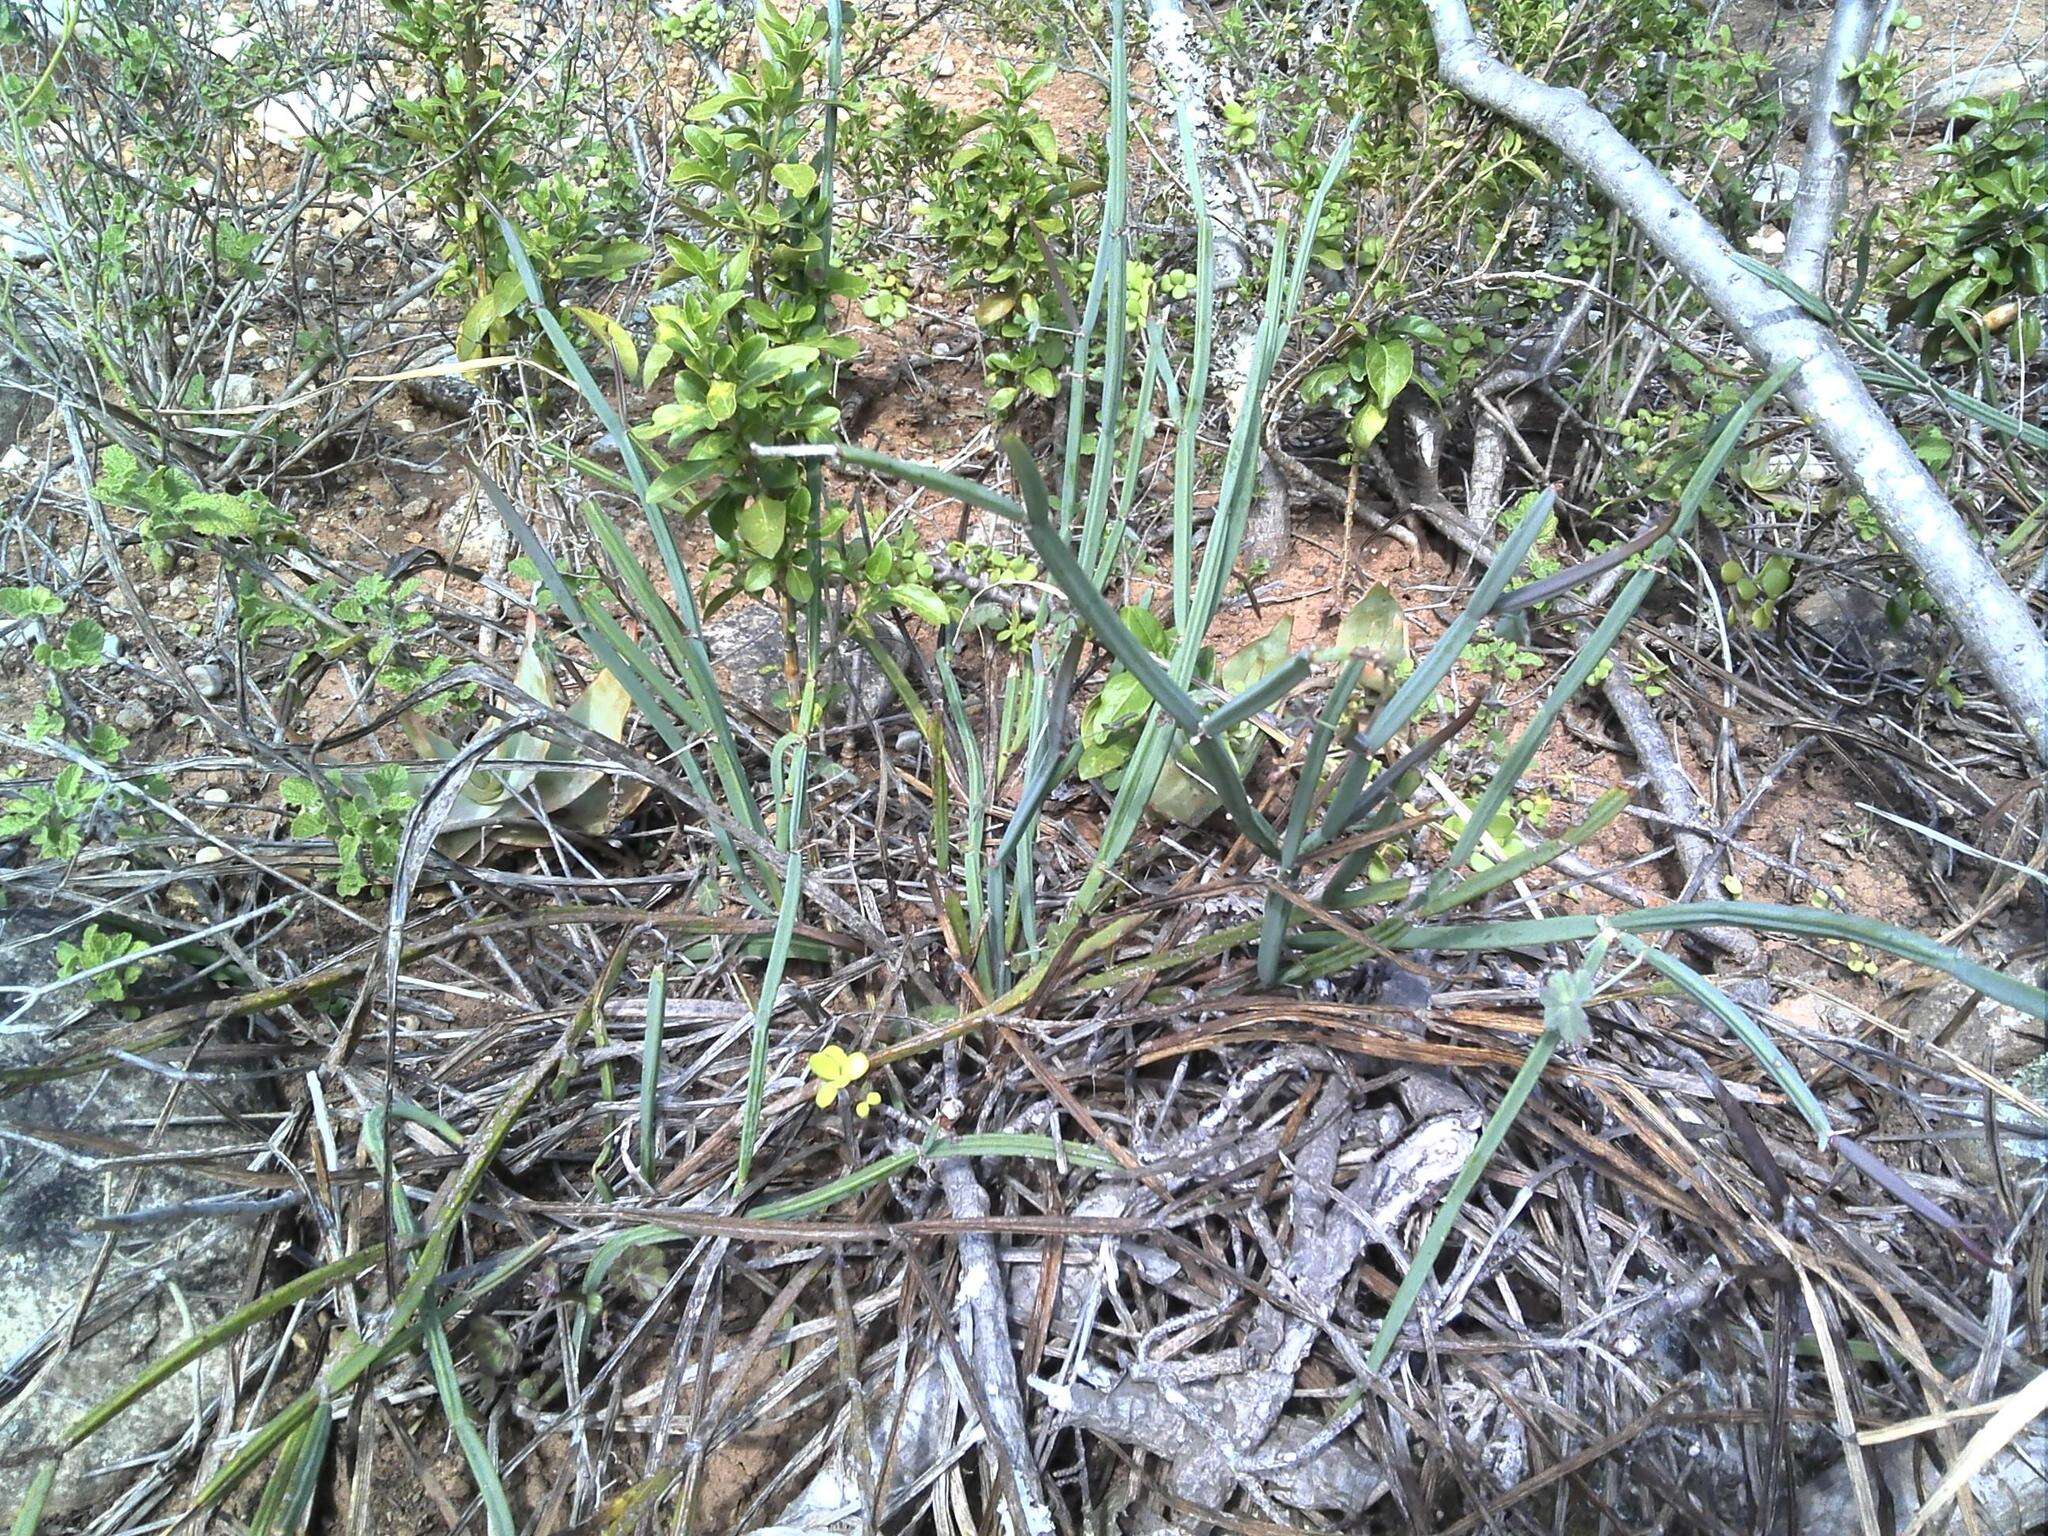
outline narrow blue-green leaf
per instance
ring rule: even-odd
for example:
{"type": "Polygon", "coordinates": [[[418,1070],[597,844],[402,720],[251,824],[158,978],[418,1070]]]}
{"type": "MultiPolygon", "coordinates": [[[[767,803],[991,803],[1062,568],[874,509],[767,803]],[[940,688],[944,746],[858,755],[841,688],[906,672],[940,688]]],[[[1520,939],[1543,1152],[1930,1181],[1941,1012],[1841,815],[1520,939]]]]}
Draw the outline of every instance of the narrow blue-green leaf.
{"type": "MultiPolygon", "coordinates": [[[[619,450],[675,598],[676,608],[687,636],[685,680],[704,719],[709,722],[717,751],[733,764],[738,763],[738,747],[701,637],[702,628],[689,579],[666,514],[654,501],[636,443],[548,305],[515,226],[501,216],[500,222],[509,254],[525,286],[535,315],[570,377],[619,450]]],[[[743,794],[732,806],[757,833],[765,826],[750,793],[743,794]]]]}
{"type": "Polygon", "coordinates": [[[444,1415],[455,1435],[484,1506],[490,1536],[515,1536],[518,1528],[493,1455],[475,1423],[463,1394],[451,1347],[438,1315],[430,1308],[424,1311],[426,1352],[444,1415]]]}
{"type": "Polygon", "coordinates": [[[1028,510],[1027,533],[1052,579],[1103,645],[1112,652],[1152,698],[1193,738],[1190,743],[1205,773],[1207,785],[1241,833],[1267,854],[1278,854],[1279,842],[1263,816],[1249,803],[1236,762],[1224,744],[1201,734],[1202,716],[1198,704],[1129,629],[1095,587],[1052,522],[1044,486],[1027,450],[1013,437],[1004,442],[1028,510]]]}
{"type": "Polygon", "coordinates": [[[1464,1206],[1539,1080],[1559,1041],[1556,1033],[1547,1027],[1539,1036],[1443,1200],[1416,1251],[1380,1325],[1367,1360],[1368,1369],[1376,1372],[1384,1365],[1464,1206]]]}
{"type": "MultiPolygon", "coordinates": [[[[1282,837],[1280,860],[1282,879],[1292,879],[1314,807],[1319,798],[1328,752],[1360,681],[1369,658],[1362,653],[1351,656],[1340,668],[1309,735],[1282,837]]],[[[1285,954],[1287,934],[1292,921],[1293,906],[1283,900],[1268,901],[1261,928],[1257,962],[1261,985],[1275,985],[1285,954]]]]}
{"type": "Polygon", "coordinates": [[[1172,551],[1172,584],[1176,628],[1186,628],[1193,596],[1194,495],[1200,416],[1206,405],[1214,336],[1214,225],[1206,193],[1199,149],[1185,101],[1176,105],[1176,121],[1185,176],[1196,225],[1196,286],[1193,343],[1188,386],[1176,435],[1173,480],[1175,523],[1172,551]]]}
{"type": "Polygon", "coordinates": [[[1796,937],[1857,943],[1949,974],[1992,1000],[2010,1005],[2033,1017],[2048,1017],[2048,991],[1983,965],[1948,947],[1904,929],[1858,916],[1808,907],[1729,901],[1704,901],[1631,910],[1602,916],[1580,915],[1461,924],[1397,925],[1383,937],[1390,948],[1466,951],[1538,947],[1593,938],[1601,923],[1625,933],[1688,931],[1722,925],[1796,937]]]}
{"type": "Polygon", "coordinates": [[[801,854],[789,852],[783,874],[782,902],[752,1024],[748,1071],[735,1185],[735,1191],[744,1191],[755,1152],[766,1082],[768,1035],[801,903],[802,879],[801,854]]]}
{"type": "Polygon", "coordinates": [[[1026,521],[1025,511],[1018,504],[976,482],[922,463],[901,459],[853,444],[840,446],[839,456],[844,463],[901,479],[930,491],[980,508],[1020,524],[1026,521]]]}
{"type": "MultiPolygon", "coordinates": [[[[1111,5],[1112,27],[1108,147],[1102,237],[1096,252],[1096,265],[1110,268],[1103,303],[1104,340],[1102,409],[1098,414],[1095,460],[1090,473],[1086,510],[1079,548],[1083,566],[1094,569],[1113,481],[1117,421],[1123,397],[1128,344],[1126,249],[1125,223],[1128,194],[1129,79],[1124,5],[1111,5]]],[[[1058,524],[1063,536],[1071,534],[1071,527],[1063,515],[1058,524]]],[[[1071,502],[1071,491],[1063,487],[1063,512],[1071,502]]]]}
{"type": "Polygon", "coordinates": [[[1212,710],[1202,721],[1200,730],[1203,737],[1218,738],[1239,724],[1289,696],[1307,677],[1312,669],[1307,653],[1298,653],[1282,665],[1247,687],[1234,697],[1212,710]]]}
{"type": "Polygon", "coordinates": [[[53,1459],[39,1467],[29,1485],[22,1504],[15,1517],[11,1527],[11,1536],[35,1536],[58,1470],[58,1462],[53,1459]]]}
{"type": "Polygon", "coordinates": [[[1200,730],[1202,717],[1198,704],[1132,632],[1097,590],[1053,521],[1047,493],[1028,451],[1014,436],[1003,442],[1027,509],[1026,531],[1050,578],[1103,645],[1191,737],[1200,730]]]}
{"type": "Polygon", "coordinates": [[[1498,862],[1453,887],[1428,895],[1415,911],[1418,917],[1434,917],[1472,902],[1531,871],[1548,865],[1561,854],[1579,846],[1613,822],[1630,801],[1629,791],[1617,787],[1596,799],[1581,822],[1564,834],[1498,862]]]}
{"type": "Polygon", "coordinates": [[[333,1414],[330,1404],[321,1401],[301,1434],[301,1444],[291,1463],[292,1471],[278,1523],[279,1530],[287,1536],[294,1536],[308,1526],[313,1503],[322,1486],[324,1466],[331,1439],[333,1414]]]}
{"type": "Polygon", "coordinates": [[[644,1179],[653,1183],[658,1119],[658,1089],[665,1031],[666,965],[656,965],[649,977],[639,1091],[638,1143],[640,1170],[644,1179]]]}
{"type": "Polygon", "coordinates": [[[1526,503],[1520,519],[1464,608],[1406,680],[1376,712],[1354,747],[1322,822],[1304,845],[1309,852],[1344,835],[1364,793],[1378,752],[1422,710],[1461,655],[1495,601],[1512,580],[1548,520],[1555,501],[1555,493],[1548,489],[1526,503]]]}
{"type": "Polygon", "coordinates": [[[1650,965],[1718,1018],[1761,1064],[1815,1132],[1821,1149],[1825,1150],[1834,1131],[1828,1116],[1800,1073],[1763,1029],[1714,985],[1676,957],[1647,945],[1634,935],[1623,931],[1619,936],[1624,947],[1650,965]]]}
{"type": "Polygon", "coordinates": [[[1464,830],[1432,884],[1439,883],[1469,862],[1486,830],[1507,802],[1570,699],[1611,651],[1658,578],[1663,552],[1683,539],[1721,472],[1739,447],[1753,419],[1787,382],[1797,365],[1789,363],[1778,368],[1744,399],[1714,438],[1680,494],[1677,517],[1667,537],[1645,552],[1645,563],[1611,601],[1607,613],[1552,688],[1541,707],[1500,762],[1488,786],[1469,813],[1464,830]]]}

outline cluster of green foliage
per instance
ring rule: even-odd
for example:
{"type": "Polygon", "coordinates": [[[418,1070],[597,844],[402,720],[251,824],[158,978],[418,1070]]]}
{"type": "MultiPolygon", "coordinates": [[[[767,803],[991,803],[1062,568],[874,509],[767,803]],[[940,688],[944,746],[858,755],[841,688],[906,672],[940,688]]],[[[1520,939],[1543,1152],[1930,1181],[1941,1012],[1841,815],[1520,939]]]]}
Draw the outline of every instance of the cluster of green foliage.
{"type": "Polygon", "coordinates": [[[900,80],[878,80],[859,89],[846,114],[842,166],[851,185],[884,217],[921,200],[921,192],[959,145],[960,115],[928,94],[918,83],[900,80]]]}
{"type": "MultiPolygon", "coordinates": [[[[2048,294],[2048,102],[2027,103],[2012,94],[1997,103],[1969,102],[1956,111],[1957,134],[1941,147],[1949,165],[1933,187],[1915,203],[1906,220],[1907,249],[1889,274],[1907,278],[1892,307],[1892,322],[1909,321],[1927,332],[1923,355],[1927,361],[1960,360],[1982,349],[1986,312],[2009,300],[2048,294]]],[[[2041,320],[2033,305],[2006,328],[2016,356],[2028,356],[2041,345],[2041,320]]]]}
{"type": "Polygon", "coordinates": [[[1049,121],[1030,104],[1057,71],[1052,61],[1042,61],[1023,70],[999,63],[997,75],[983,82],[996,98],[989,106],[958,121],[950,136],[955,145],[921,212],[922,227],[945,251],[952,285],[976,297],[974,318],[992,344],[985,360],[992,385],[989,407],[1000,415],[1024,395],[1052,398],[1069,349],[1067,339],[1051,321],[1080,273],[1067,255],[1077,200],[1085,188],[1081,168],[1064,154],[1049,121]]]}
{"type": "MultiPolygon", "coordinates": [[[[1617,231],[1589,214],[1574,178],[1562,174],[1550,149],[1475,109],[1437,79],[1435,45],[1419,0],[1394,0],[1370,18],[1320,36],[1295,11],[1233,6],[1221,19],[1218,48],[1261,82],[1226,112],[1225,139],[1260,156],[1275,186],[1305,197],[1327,164],[1331,126],[1355,115],[1359,125],[1352,155],[1313,232],[1313,260],[1333,277],[1303,319],[1346,329],[1347,352],[1371,345],[1394,324],[1420,350],[1418,377],[1451,392],[1485,366],[1509,338],[1543,322],[1559,291],[1542,283],[1459,291],[1457,306],[1423,316],[1410,311],[1419,281],[1446,271],[1491,266],[1608,278],[1617,231]],[[1430,146],[1423,174],[1442,173],[1424,187],[1390,248],[1385,212],[1388,187],[1418,188],[1416,145],[1430,146]]],[[[1768,141],[1781,117],[1762,56],[1736,48],[1729,31],[1683,0],[1645,0],[1610,18],[1588,19],[1540,0],[1507,0],[1487,10],[1490,38],[1508,62],[1556,85],[1583,89],[1661,165],[1703,189],[1707,212],[1739,235],[1758,223],[1746,167],[1751,147],[1768,141]]],[[[1344,359],[1349,387],[1331,388],[1344,375],[1318,370],[1310,403],[1328,405],[1368,437],[1361,359],[1344,359]]]]}
{"type": "MultiPolygon", "coordinates": [[[[914,210],[918,229],[939,247],[952,288],[972,298],[976,323],[985,337],[990,410],[1003,415],[1027,398],[1051,399],[1068,356],[1073,291],[1087,283],[1087,265],[1076,260],[1072,244],[1086,196],[1096,185],[1084,166],[1062,148],[1050,121],[1032,103],[1057,72],[1055,63],[1044,60],[1022,68],[998,61],[996,74],[978,82],[994,98],[981,110],[964,114],[925,97],[915,86],[902,81],[881,83],[857,102],[848,124],[847,163],[855,186],[887,207],[921,188],[914,210]]],[[[885,301],[869,311],[871,318],[885,319],[904,310],[885,301]]]]}
{"type": "Polygon", "coordinates": [[[295,813],[289,831],[293,838],[330,841],[335,845],[336,867],[333,886],[340,897],[354,897],[393,874],[406,817],[418,800],[409,771],[401,765],[382,763],[348,775],[330,769],[318,780],[295,776],[284,779],[279,790],[282,803],[295,813]]]}
{"type": "Polygon", "coordinates": [[[658,16],[653,25],[654,34],[664,42],[674,45],[685,45],[714,56],[727,43],[735,30],[738,7],[729,8],[716,0],[696,0],[685,9],[658,16]]]}
{"type": "Polygon", "coordinates": [[[833,332],[833,298],[857,291],[857,280],[837,264],[826,237],[829,194],[810,145],[816,118],[813,96],[823,61],[824,19],[813,11],[788,19],[766,4],[757,18],[761,46],[756,66],[693,108],[672,177],[703,233],[700,239],[670,239],[667,283],[682,287],[674,303],[652,307],[653,343],[642,359],[620,335],[611,336],[645,386],[672,376],[673,399],[656,410],[641,435],[672,456],[653,484],[655,501],[709,523],[727,596],[776,590],[801,604],[810,594],[809,552],[824,514],[811,469],[799,458],[757,456],[756,446],[786,447],[827,442],[839,420],[831,395],[832,363],[851,355],[855,343],[833,332]]]}
{"type": "Polygon", "coordinates": [[[392,18],[386,41],[409,65],[419,89],[396,98],[398,160],[376,167],[384,177],[407,180],[446,234],[447,288],[471,297],[456,338],[461,357],[501,350],[531,329],[522,316],[525,288],[501,233],[500,216],[512,218],[525,232],[525,255],[550,298],[560,284],[579,277],[617,281],[652,254],[648,247],[620,234],[644,207],[643,191],[629,163],[606,143],[583,136],[574,118],[572,92],[537,94],[521,78],[481,0],[384,0],[392,18]]]}
{"type": "MultiPolygon", "coordinates": [[[[454,664],[454,657],[437,645],[432,615],[424,604],[420,580],[368,573],[345,585],[329,577],[289,596],[273,595],[274,572],[245,569],[235,579],[235,615],[240,639],[256,653],[277,656],[279,674],[293,678],[309,662],[362,665],[358,686],[405,697],[440,679],[454,664]]],[[[420,715],[436,715],[475,697],[475,684],[464,683],[435,691],[411,706],[420,715]]]]}
{"type": "Polygon", "coordinates": [[[267,544],[277,539],[288,526],[284,514],[259,492],[247,491],[233,493],[205,490],[175,466],[165,465],[146,472],[130,451],[115,443],[104,451],[93,492],[103,503],[142,514],[135,530],[153,567],[161,573],[169,569],[179,544],[197,538],[215,538],[267,544]]]}
{"type": "MultiPolygon", "coordinates": [[[[43,622],[63,615],[65,604],[56,594],[40,586],[0,589],[0,619],[30,621],[41,636],[31,645],[31,660],[48,674],[42,697],[25,721],[24,734],[33,743],[66,736],[71,727],[61,686],[69,675],[97,671],[108,662],[109,637],[102,623],[87,615],[58,626],[43,622]]],[[[114,761],[129,743],[128,738],[107,721],[92,721],[77,741],[92,757],[104,762],[114,761]]]]}
{"type": "Polygon", "coordinates": [[[1753,575],[1741,561],[1732,557],[1720,566],[1719,575],[1731,594],[1736,612],[1755,629],[1768,629],[1774,622],[1778,605],[1792,586],[1792,563],[1790,557],[1782,553],[1775,553],[1766,558],[1753,575]]]}
{"type": "Polygon", "coordinates": [[[1302,383],[1302,398],[1308,405],[1329,405],[1347,420],[1347,445],[1355,456],[1366,453],[1386,428],[1395,401],[1413,381],[1434,397],[1437,393],[1426,374],[1418,374],[1414,342],[1441,347],[1446,339],[1442,330],[1424,317],[1406,317],[1369,329],[1354,321],[1344,327],[1345,343],[1330,362],[1310,372],[1302,383]]]}
{"type": "Polygon", "coordinates": [[[64,861],[76,858],[83,849],[89,821],[105,799],[107,786],[75,762],[58,771],[47,784],[29,784],[0,802],[0,838],[23,837],[41,858],[64,861]]]}
{"type": "Polygon", "coordinates": [[[84,993],[90,1001],[119,1003],[126,998],[129,989],[142,976],[140,964],[122,964],[126,957],[149,948],[144,941],[126,930],[102,928],[98,923],[88,923],[75,940],[60,940],[55,947],[59,976],[67,978],[96,970],[84,993]]]}

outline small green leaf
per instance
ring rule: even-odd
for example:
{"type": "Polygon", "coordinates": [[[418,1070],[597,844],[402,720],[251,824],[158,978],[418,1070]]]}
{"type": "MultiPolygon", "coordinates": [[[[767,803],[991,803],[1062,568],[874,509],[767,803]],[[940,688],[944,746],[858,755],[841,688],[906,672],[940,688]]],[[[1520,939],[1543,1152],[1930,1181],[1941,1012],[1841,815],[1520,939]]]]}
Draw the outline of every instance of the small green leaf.
{"type": "Polygon", "coordinates": [[[1358,408],[1351,422],[1348,434],[1349,444],[1354,453],[1365,453],[1383,432],[1388,422],[1387,412],[1375,401],[1367,401],[1358,408]]]}
{"type": "Polygon", "coordinates": [[[739,537],[751,551],[763,557],[773,557],[783,546],[787,522],[787,509],[784,501],[764,496],[749,498],[739,511],[737,525],[739,537]]]}
{"type": "Polygon", "coordinates": [[[16,619],[54,616],[62,611],[64,604],[55,594],[40,585],[31,587],[0,589],[0,616],[16,619]]]}
{"type": "Polygon", "coordinates": [[[889,588],[893,600],[923,621],[936,627],[944,626],[950,619],[950,613],[944,601],[937,593],[926,587],[918,585],[900,585],[889,588]]]}
{"type": "Polygon", "coordinates": [[[802,162],[786,162],[775,166],[771,174],[775,182],[795,197],[802,198],[809,196],[818,184],[818,174],[810,164],[802,162]]]}
{"type": "Polygon", "coordinates": [[[1046,164],[1058,164],[1060,154],[1056,138],[1051,125],[1041,118],[1024,124],[1025,134],[1046,164]]]}
{"type": "Polygon", "coordinates": [[[1217,668],[1217,681],[1226,692],[1239,693],[1288,662],[1292,633],[1292,617],[1282,617],[1264,636],[1238,649],[1217,668]]]}
{"type": "Polygon", "coordinates": [[[198,492],[181,499],[175,509],[176,518],[191,532],[205,536],[252,539],[262,531],[262,510],[251,497],[220,492],[198,492]]]}
{"type": "Polygon", "coordinates": [[[1379,405],[1388,408],[1414,376],[1414,358],[1411,346],[1403,338],[1374,339],[1366,348],[1366,379],[1379,405]]]}
{"type": "Polygon", "coordinates": [[[1378,583],[1351,608],[1340,625],[1335,646],[1326,659],[1339,659],[1361,651],[1368,653],[1383,670],[1389,670],[1403,659],[1407,652],[1408,628],[1399,604],[1385,583],[1378,583]]]}

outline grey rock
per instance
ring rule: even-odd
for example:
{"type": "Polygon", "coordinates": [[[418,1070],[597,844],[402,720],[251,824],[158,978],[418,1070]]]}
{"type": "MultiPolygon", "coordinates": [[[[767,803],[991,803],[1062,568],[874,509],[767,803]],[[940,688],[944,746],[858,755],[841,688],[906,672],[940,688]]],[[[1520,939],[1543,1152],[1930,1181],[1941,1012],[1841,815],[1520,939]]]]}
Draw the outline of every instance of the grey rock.
{"type": "MultiPolygon", "coordinates": [[[[704,637],[716,680],[727,704],[778,730],[788,728],[789,711],[783,699],[787,692],[784,667],[785,639],[779,614],[762,604],[736,600],[705,626],[704,637]]],[[[849,639],[827,662],[827,675],[835,692],[827,713],[840,724],[867,722],[884,712],[892,701],[890,684],[861,648],[849,639]]]]}
{"type": "Polygon", "coordinates": [[[459,565],[486,571],[499,570],[512,553],[512,536],[503,522],[476,495],[461,497],[441,512],[436,524],[437,537],[447,555],[459,565]]]}
{"type": "Polygon", "coordinates": [[[222,696],[226,690],[226,679],[224,671],[217,663],[205,662],[189,665],[185,670],[185,678],[202,699],[213,700],[222,696]]]}
{"type": "Polygon", "coordinates": [[[38,264],[48,259],[50,253],[46,230],[42,226],[34,200],[17,180],[0,174],[0,258],[25,264],[38,264]]]}
{"type": "MultiPolygon", "coordinates": [[[[2020,1008],[1976,995],[1963,981],[1944,976],[1927,987],[1916,1000],[1907,1028],[1919,1039],[1946,1039],[1947,1047],[1975,1065],[2008,1079],[2039,1057],[2048,1044],[2048,1022],[2020,1008]]],[[[2037,985],[2048,984],[2048,966],[2027,958],[2027,946],[2019,925],[2039,917],[2037,907],[2015,923],[1992,927],[1977,934],[1978,958],[1991,969],[2037,985]]]]}
{"type": "Polygon", "coordinates": [[[1830,584],[1800,598],[1791,615],[1803,635],[1810,657],[1819,665],[1865,677],[1878,674],[1918,672],[1931,644],[1932,628],[1922,616],[1912,616],[1904,626],[1896,628],[1890,622],[1883,599],[1861,587],[1830,584]]]}
{"type": "Polygon", "coordinates": [[[332,71],[311,76],[305,87],[258,101],[252,113],[252,122],[260,138],[282,149],[295,150],[308,135],[327,134],[365,117],[376,107],[377,94],[366,81],[354,80],[332,71]]]}
{"type": "MultiPolygon", "coordinates": [[[[126,1200],[129,1169],[102,1171],[99,1155],[59,1144],[56,1135],[73,1131],[147,1145],[166,1106],[168,1081],[152,1072],[124,1065],[106,1071],[50,1080],[0,1102],[0,1334],[0,1511],[17,1509],[42,1452],[81,1413],[120,1389],[193,1329],[206,1329],[241,1302],[251,1263],[250,1227],[227,1219],[190,1215],[114,1228],[110,1260],[70,1349],[61,1348],[106,1236],[87,1224],[115,1209],[140,1213],[224,1192],[216,1183],[175,1172],[150,1172],[126,1200]]],[[[227,1380],[227,1358],[216,1350],[155,1389],[66,1457],[51,1493],[49,1514],[96,1508],[135,1474],[123,1464],[157,1455],[192,1428],[198,1407],[212,1402],[227,1380]]],[[[227,1074],[207,1083],[204,1096],[187,1089],[157,1144],[162,1150],[197,1153],[247,1140],[247,1128],[227,1119],[263,1108],[263,1094],[246,1079],[227,1074]]],[[[89,1035],[93,1019],[77,1024],[81,997],[74,989],[43,998],[0,1034],[0,1070],[38,1066],[89,1035]]],[[[56,980],[55,915],[22,906],[0,915],[0,986],[31,989],[56,980]]]]}
{"type": "MultiPolygon", "coordinates": [[[[408,397],[420,406],[452,418],[466,418],[475,412],[485,398],[483,389],[464,375],[445,374],[407,379],[404,386],[408,397]]],[[[434,367],[457,361],[457,350],[451,345],[439,347],[414,363],[413,367],[434,367]]]]}
{"type": "Polygon", "coordinates": [[[1773,161],[1759,171],[1752,184],[1752,196],[1759,208],[1768,210],[1791,204],[1795,199],[1800,179],[1798,167],[1779,161],[1773,161]]]}
{"type": "Polygon", "coordinates": [[[258,381],[253,374],[237,372],[228,374],[221,380],[217,400],[217,408],[225,410],[245,410],[256,405],[260,397],[258,381]]]}
{"type": "Polygon", "coordinates": [[[12,449],[21,438],[40,424],[50,412],[50,403],[47,397],[33,391],[31,372],[24,360],[0,350],[0,454],[12,449]]]}
{"type": "Polygon", "coordinates": [[[132,699],[123,703],[114,714],[113,724],[117,730],[132,738],[150,729],[157,719],[156,713],[139,700],[132,699]]]}
{"type": "MultiPolygon", "coordinates": [[[[2041,1530],[2041,1513],[2048,1505],[2048,1423],[2038,1420],[2021,1430],[1968,1481],[1978,1529],[1990,1536],[2017,1536],[2041,1530]]],[[[1802,1531],[1850,1531],[1862,1524],[1854,1476],[1847,1463],[1840,1463],[1800,1488],[1794,1527],[1802,1531]]],[[[1904,1441],[1885,1446],[1877,1456],[1877,1473],[1897,1512],[1896,1523],[1902,1528],[1933,1494],[1943,1469],[1904,1441]]]]}

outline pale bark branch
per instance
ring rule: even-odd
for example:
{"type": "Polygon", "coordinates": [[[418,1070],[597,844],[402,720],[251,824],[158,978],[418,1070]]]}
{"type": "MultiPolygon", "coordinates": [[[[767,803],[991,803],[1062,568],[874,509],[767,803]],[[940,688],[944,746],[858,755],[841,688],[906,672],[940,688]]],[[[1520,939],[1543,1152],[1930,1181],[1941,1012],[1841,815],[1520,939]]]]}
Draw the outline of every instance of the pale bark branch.
{"type": "Polygon", "coordinates": [[[1848,70],[1865,56],[1875,31],[1877,0],[1838,0],[1827,41],[1811,82],[1805,151],[1788,228],[1782,268],[1792,280],[1815,294],[1823,291],[1828,254],[1843,203],[1850,148],[1835,118],[1847,109],[1853,92],[1846,78],[1848,70]]]}
{"type": "Polygon", "coordinates": [[[2018,93],[2026,102],[2048,97],[2048,58],[2038,58],[1961,72],[1920,91],[1909,104],[1909,114],[1920,120],[1921,131],[1934,132],[1944,127],[1947,112],[1971,97],[1995,100],[2008,93],[2018,93]]]}
{"type": "Polygon", "coordinates": [[[1766,368],[1794,366],[1784,390],[1908,560],[2039,756],[2048,762],[2048,643],[2032,616],[1979,547],[1932,477],[1869,395],[1840,344],[1800,306],[1748,267],[1694,206],[1580,92],[1537,83],[1499,61],[1478,41],[1463,0],[1424,0],[1438,48],[1440,75],[1449,85],[1554,146],[1622,213],[1634,221],[1766,368]]]}

